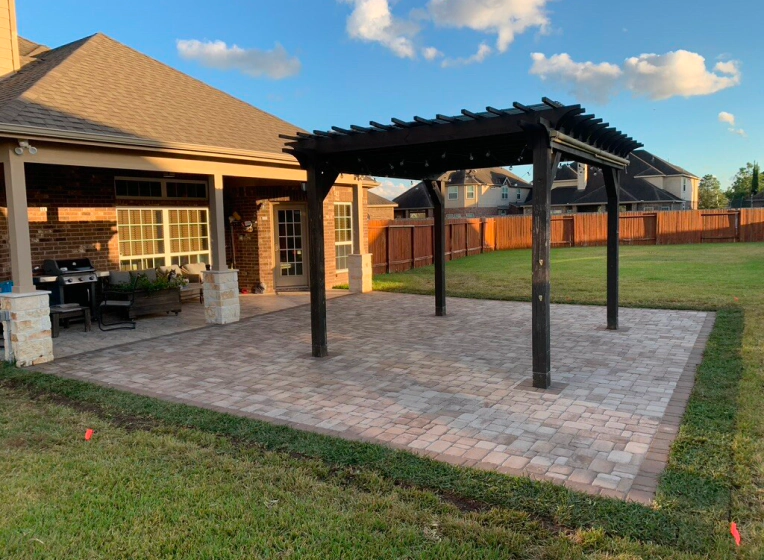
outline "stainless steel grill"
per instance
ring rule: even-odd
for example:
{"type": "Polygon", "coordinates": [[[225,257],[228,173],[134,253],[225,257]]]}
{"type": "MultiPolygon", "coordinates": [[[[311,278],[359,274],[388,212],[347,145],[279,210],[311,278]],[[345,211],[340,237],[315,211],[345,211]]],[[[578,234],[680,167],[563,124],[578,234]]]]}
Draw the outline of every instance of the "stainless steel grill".
{"type": "Polygon", "coordinates": [[[96,304],[96,288],[98,279],[95,268],[89,258],[71,258],[67,259],[46,259],[43,263],[41,276],[35,279],[36,286],[43,290],[51,291],[50,305],[59,305],[67,303],[78,303],[89,307],[94,311],[96,304]]]}

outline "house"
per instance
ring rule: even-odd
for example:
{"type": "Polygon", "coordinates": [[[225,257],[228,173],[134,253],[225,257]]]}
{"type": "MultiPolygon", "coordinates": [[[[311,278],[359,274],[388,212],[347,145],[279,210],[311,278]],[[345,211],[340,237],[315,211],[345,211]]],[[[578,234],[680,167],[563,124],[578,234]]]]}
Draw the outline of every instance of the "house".
{"type": "MultiPolygon", "coordinates": [[[[0,67],[0,160],[4,187],[0,191],[0,280],[13,280],[13,292],[0,294],[0,309],[16,319],[5,322],[6,356],[24,366],[52,359],[47,292],[36,291],[33,271],[49,258],[88,258],[96,270],[143,269],[173,264],[208,263],[204,303],[208,322],[225,323],[239,320],[238,287],[270,291],[299,289],[308,286],[306,173],[292,156],[281,152],[285,141],[278,134],[294,134],[299,128],[171,68],[99,33],[53,49],[17,36],[14,0],[10,0],[0,12],[0,67]]],[[[328,286],[350,281],[352,290],[367,276],[366,191],[377,183],[355,176],[340,176],[323,204],[325,275],[328,286]],[[348,274],[353,267],[364,273],[348,274]]]]}
{"type": "MultiPolygon", "coordinates": [[[[520,212],[521,205],[526,201],[532,186],[509,170],[499,167],[481,169],[459,170],[446,173],[438,178],[444,183],[443,194],[446,206],[447,218],[469,218],[511,214],[520,212]]],[[[425,192],[424,185],[419,183],[393,200],[398,204],[395,217],[430,217],[432,206],[425,192]]]]}
{"type": "Polygon", "coordinates": [[[398,205],[394,202],[387,199],[370,191],[367,194],[367,211],[369,220],[390,220],[394,219],[394,212],[398,205]]]}
{"type": "MultiPolygon", "coordinates": [[[[697,209],[699,178],[683,169],[653,155],[645,150],[637,150],[629,155],[630,165],[621,175],[621,187],[620,200],[623,211],[659,211],[693,209],[697,209]]],[[[599,169],[582,164],[560,165],[551,192],[553,213],[606,212],[607,198],[603,176],[599,169]]],[[[524,203],[524,213],[530,214],[532,207],[532,196],[524,203]]]]}

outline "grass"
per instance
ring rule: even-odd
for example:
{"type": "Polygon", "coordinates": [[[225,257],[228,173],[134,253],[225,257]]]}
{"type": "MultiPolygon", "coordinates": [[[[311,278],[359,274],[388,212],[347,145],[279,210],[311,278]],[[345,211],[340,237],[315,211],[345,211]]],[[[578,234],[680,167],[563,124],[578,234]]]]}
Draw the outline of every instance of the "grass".
{"type": "MultiPolygon", "coordinates": [[[[718,318],[654,508],[583,495],[552,485],[478,470],[462,469],[380,446],[347,441],[135,395],[81,382],[5,367],[0,370],[0,546],[3,558],[241,558],[621,558],[763,558],[764,550],[764,420],[760,412],[764,388],[764,290],[757,287],[764,260],[764,244],[623,249],[622,296],[627,304],[719,310],[718,318]],[[728,530],[731,518],[739,522],[745,547],[735,552],[728,530]],[[86,427],[96,430],[90,443],[82,439],[86,427]]],[[[529,279],[528,251],[490,254],[448,263],[449,295],[527,299],[529,279]]],[[[553,253],[553,291],[560,302],[601,303],[604,295],[604,250],[564,249],[553,253]]],[[[427,293],[427,268],[405,274],[377,277],[375,288],[427,293]]]]}

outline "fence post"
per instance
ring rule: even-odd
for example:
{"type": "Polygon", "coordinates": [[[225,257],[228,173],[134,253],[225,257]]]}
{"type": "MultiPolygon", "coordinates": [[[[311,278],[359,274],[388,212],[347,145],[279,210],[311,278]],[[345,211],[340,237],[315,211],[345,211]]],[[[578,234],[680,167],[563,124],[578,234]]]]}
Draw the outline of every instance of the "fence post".
{"type": "Polygon", "coordinates": [[[386,237],[387,259],[387,272],[388,274],[392,272],[392,250],[391,246],[392,232],[392,227],[390,223],[386,227],[386,237]]]}
{"type": "Polygon", "coordinates": [[[412,259],[411,269],[415,269],[416,254],[415,256],[416,248],[415,242],[416,226],[412,224],[411,229],[411,251],[412,255],[411,259],[412,259]]]}
{"type": "Polygon", "coordinates": [[[470,224],[467,220],[465,223],[465,257],[469,256],[469,228],[470,224]]]}

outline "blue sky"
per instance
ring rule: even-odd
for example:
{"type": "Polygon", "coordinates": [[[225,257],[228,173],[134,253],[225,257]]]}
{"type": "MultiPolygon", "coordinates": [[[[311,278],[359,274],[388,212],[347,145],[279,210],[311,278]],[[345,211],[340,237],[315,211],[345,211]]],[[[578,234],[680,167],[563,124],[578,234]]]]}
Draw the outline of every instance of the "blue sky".
{"type": "Polygon", "coordinates": [[[306,129],[340,126],[439,113],[454,114],[463,108],[479,110],[488,105],[507,108],[514,101],[537,103],[543,95],[565,102],[578,102],[646,145],[647,149],[701,176],[709,172],[718,176],[725,187],[737,168],[754,159],[764,159],[764,62],[759,31],[764,7],[754,0],[738,0],[734,2],[643,0],[639,3],[596,0],[237,0],[217,2],[154,0],[87,2],[68,0],[17,1],[19,34],[53,47],[99,31],[161,61],[306,129]]]}

